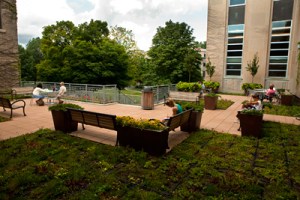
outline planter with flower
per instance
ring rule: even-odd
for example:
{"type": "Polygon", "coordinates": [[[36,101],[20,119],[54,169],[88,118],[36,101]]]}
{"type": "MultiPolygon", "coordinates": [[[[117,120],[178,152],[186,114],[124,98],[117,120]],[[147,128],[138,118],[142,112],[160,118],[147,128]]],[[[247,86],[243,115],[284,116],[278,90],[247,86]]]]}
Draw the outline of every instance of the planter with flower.
{"type": "Polygon", "coordinates": [[[283,89],[277,89],[277,93],[278,92],[280,96],[280,101],[282,106],[283,105],[292,106],[293,104],[294,95],[293,97],[292,93],[289,92],[289,90],[283,89]]]}
{"type": "Polygon", "coordinates": [[[51,111],[52,115],[53,122],[54,124],[55,130],[64,131],[62,132],[69,133],[75,131],[77,131],[78,127],[78,122],[76,122],[72,121],[69,113],[66,108],[72,108],[79,109],[83,110],[84,109],[80,106],[75,104],[68,103],[64,103],[66,104],[56,104],[48,107],[48,110],[51,111]]]}
{"type": "Polygon", "coordinates": [[[188,110],[192,108],[193,108],[193,110],[190,117],[188,122],[180,126],[181,130],[181,131],[190,132],[188,133],[196,131],[200,129],[201,121],[204,108],[202,104],[197,103],[193,102],[179,101],[181,102],[176,102],[179,103],[181,105],[183,110],[188,110]]]}
{"type": "Polygon", "coordinates": [[[215,93],[211,92],[207,94],[204,97],[204,108],[208,110],[214,110],[217,108],[217,104],[218,98],[221,96],[215,93]]]}
{"type": "Polygon", "coordinates": [[[240,121],[240,124],[242,136],[253,136],[259,138],[261,137],[261,133],[263,120],[263,110],[247,109],[243,109],[245,110],[240,111],[238,117],[240,121]]]}
{"type": "Polygon", "coordinates": [[[142,150],[152,155],[161,155],[165,153],[168,148],[168,138],[169,132],[168,128],[161,123],[160,120],[154,119],[151,120],[147,119],[135,119],[129,116],[117,116],[116,120],[117,126],[117,141],[120,146],[128,146],[133,148],[136,150],[142,150]]]}
{"type": "Polygon", "coordinates": [[[206,89],[212,92],[217,93],[219,89],[220,85],[220,83],[216,81],[204,81],[205,89],[206,89]]]}
{"type": "Polygon", "coordinates": [[[256,83],[243,83],[241,87],[242,89],[243,91],[244,89],[244,93],[247,97],[249,95],[251,90],[257,89],[261,89],[264,87],[260,84],[256,83]]]}

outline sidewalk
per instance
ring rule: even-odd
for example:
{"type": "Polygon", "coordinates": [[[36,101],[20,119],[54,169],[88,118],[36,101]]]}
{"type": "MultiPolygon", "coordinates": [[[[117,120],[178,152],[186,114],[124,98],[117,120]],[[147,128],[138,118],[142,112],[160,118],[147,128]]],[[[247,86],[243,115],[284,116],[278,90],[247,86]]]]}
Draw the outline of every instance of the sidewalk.
{"type": "MultiPolygon", "coordinates": [[[[44,106],[30,105],[30,99],[26,99],[26,112],[27,116],[23,117],[22,109],[13,110],[13,117],[11,121],[0,123],[0,140],[4,140],[10,138],[34,132],[42,128],[47,128],[54,129],[51,112],[48,110],[48,106],[44,106]]],[[[205,110],[202,116],[201,125],[201,129],[206,129],[213,130],[224,133],[228,133],[236,135],[241,135],[241,131],[237,131],[239,125],[236,118],[237,111],[241,109],[241,102],[248,99],[250,97],[241,96],[221,95],[223,99],[233,100],[235,103],[226,110],[205,110]]],[[[136,106],[120,104],[109,104],[105,105],[92,103],[80,102],[72,102],[84,107],[86,110],[122,116],[131,116],[137,118],[149,118],[163,119],[166,115],[170,115],[171,111],[169,107],[157,104],[153,110],[143,110],[140,106],[136,106]]],[[[86,126],[86,130],[81,130],[81,126],[79,124],[78,131],[72,133],[72,135],[84,138],[98,142],[111,145],[115,145],[116,141],[116,131],[113,131],[96,127],[86,126]]],[[[188,137],[188,133],[183,132],[178,128],[174,132],[170,132],[169,139],[169,144],[170,148],[174,147],[188,137]]],[[[264,121],[272,121],[300,125],[300,121],[295,119],[295,117],[278,116],[264,114],[264,121]]],[[[1,108],[0,115],[4,117],[9,117],[10,113],[10,109],[4,112],[1,108]]]]}

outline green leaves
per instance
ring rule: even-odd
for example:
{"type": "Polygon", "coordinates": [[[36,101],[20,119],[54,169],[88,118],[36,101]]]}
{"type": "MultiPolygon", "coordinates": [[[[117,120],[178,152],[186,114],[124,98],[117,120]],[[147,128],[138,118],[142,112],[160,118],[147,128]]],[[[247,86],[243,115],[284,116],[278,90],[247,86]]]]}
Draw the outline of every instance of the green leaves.
{"type": "Polygon", "coordinates": [[[252,61],[248,61],[247,65],[246,70],[249,71],[252,77],[252,84],[253,82],[254,76],[256,75],[258,71],[259,66],[258,62],[259,63],[258,53],[257,52],[254,56],[254,57],[252,61]]]}
{"type": "Polygon", "coordinates": [[[155,72],[160,80],[168,80],[173,83],[176,83],[180,81],[198,81],[201,76],[200,69],[199,67],[201,63],[201,56],[197,49],[195,39],[192,35],[193,33],[193,29],[185,23],[173,23],[171,20],[165,23],[165,27],[159,27],[152,41],[152,46],[148,52],[148,54],[151,58],[151,61],[154,65],[155,72]]]}

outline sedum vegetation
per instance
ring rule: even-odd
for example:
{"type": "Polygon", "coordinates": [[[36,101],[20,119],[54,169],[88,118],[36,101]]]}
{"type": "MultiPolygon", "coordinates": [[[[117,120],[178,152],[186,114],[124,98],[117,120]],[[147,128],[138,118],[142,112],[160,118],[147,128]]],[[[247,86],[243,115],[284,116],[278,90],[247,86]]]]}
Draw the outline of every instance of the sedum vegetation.
{"type": "Polygon", "coordinates": [[[34,133],[0,142],[0,199],[152,199],[300,199],[300,161],[299,157],[300,145],[300,127],[276,123],[264,122],[263,129],[264,138],[241,137],[204,130],[194,133],[182,143],[177,146],[169,153],[161,157],[152,157],[143,152],[136,152],[129,148],[104,145],[50,130],[40,130],[34,133]]]}

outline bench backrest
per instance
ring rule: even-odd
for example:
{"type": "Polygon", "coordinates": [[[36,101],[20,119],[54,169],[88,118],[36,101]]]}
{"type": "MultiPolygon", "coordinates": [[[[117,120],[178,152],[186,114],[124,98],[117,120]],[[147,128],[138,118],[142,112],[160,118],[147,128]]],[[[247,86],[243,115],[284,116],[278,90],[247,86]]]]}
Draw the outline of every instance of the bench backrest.
{"type": "Polygon", "coordinates": [[[6,108],[12,108],[12,106],[9,99],[4,98],[0,97],[0,106],[6,108]]]}
{"type": "Polygon", "coordinates": [[[112,115],[108,114],[94,112],[81,110],[69,108],[67,108],[71,116],[71,119],[80,123],[86,124],[88,125],[97,126],[101,128],[111,129],[112,130],[116,130],[116,115],[112,115]]]}
{"type": "Polygon", "coordinates": [[[191,113],[193,109],[189,109],[189,110],[184,111],[181,113],[171,117],[170,118],[168,121],[167,126],[168,126],[170,130],[174,130],[176,128],[180,126],[189,120],[191,113]]]}

